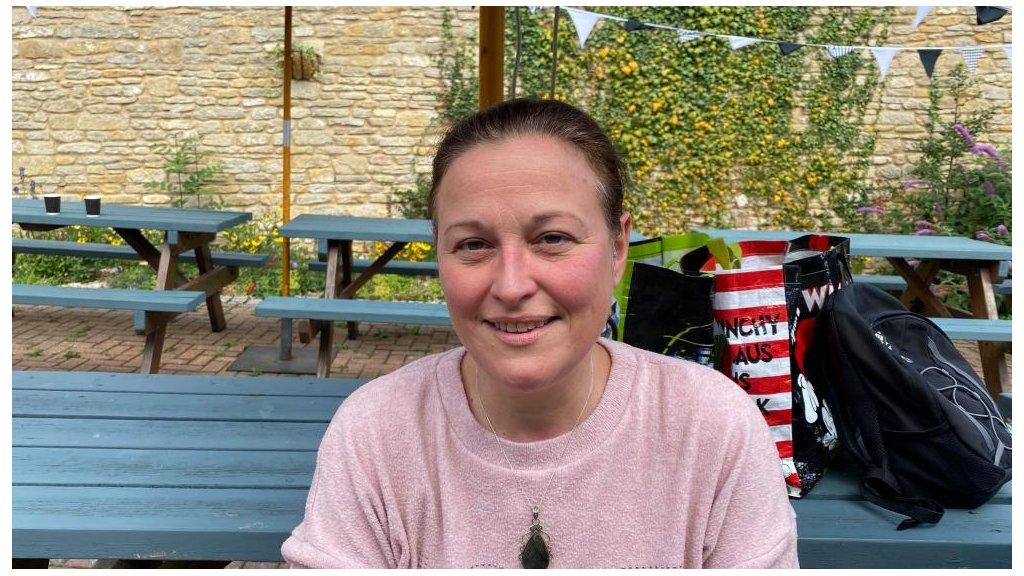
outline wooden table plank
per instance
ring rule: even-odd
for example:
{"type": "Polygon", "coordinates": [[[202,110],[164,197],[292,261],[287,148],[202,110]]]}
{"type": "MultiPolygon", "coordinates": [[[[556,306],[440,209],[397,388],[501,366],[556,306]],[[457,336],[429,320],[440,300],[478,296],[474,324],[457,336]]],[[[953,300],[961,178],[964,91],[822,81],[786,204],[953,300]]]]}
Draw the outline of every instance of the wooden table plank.
{"type": "Polygon", "coordinates": [[[275,377],[227,376],[164,374],[150,375],[141,380],[136,374],[100,372],[14,371],[12,375],[12,388],[27,390],[59,390],[193,394],[309,396],[346,397],[368,380],[362,379],[341,378],[331,379],[319,379],[308,377],[275,377]]]}
{"type": "Polygon", "coordinates": [[[328,420],[314,422],[244,422],[193,420],[136,420],[89,418],[16,417],[13,421],[13,446],[18,447],[116,448],[173,450],[182,449],[271,451],[275,450],[316,451],[328,425],[328,420]]]}
{"type": "Polygon", "coordinates": [[[95,218],[86,216],[83,202],[62,202],[60,214],[46,215],[42,200],[18,198],[12,202],[12,221],[19,224],[72,225],[136,229],[151,229],[182,232],[217,233],[252,219],[252,213],[215,210],[202,210],[162,207],[151,207],[115,204],[103,205],[101,214],[95,218]]]}
{"type": "Polygon", "coordinates": [[[722,237],[729,243],[744,240],[789,240],[805,234],[829,234],[850,238],[850,252],[852,256],[883,257],[925,258],[955,260],[1000,261],[1010,260],[1012,255],[1010,247],[958,236],[924,236],[881,234],[805,232],[793,231],[728,230],[705,228],[697,229],[714,237],[722,237]]]}
{"type": "Polygon", "coordinates": [[[330,420],[341,400],[336,397],[303,397],[121,393],[114,395],[105,392],[71,391],[13,390],[14,418],[29,417],[120,418],[125,419],[257,421],[321,422],[330,420]]]}
{"type": "Polygon", "coordinates": [[[424,242],[433,243],[432,225],[429,220],[421,219],[353,217],[337,215],[311,214],[307,213],[298,216],[280,227],[278,231],[280,237],[349,240],[376,240],[383,241],[424,242]]]}
{"type": "Polygon", "coordinates": [[[223,559],[230,560],[281,561],[279,547],[302,518],[307,489],[194,489],[169,488],[13,486],[12,551],[14,557],[31,558],[71,557],[98,558],[223,559]]]}
{"type": "Polygon", "coordinates": [[[306,451],[201,450],[54,448],[14,447],[12,457],[12,485],[59,486],[156,487],[171,488],[308,488],[315,468],[317,445],[306,451]]]}

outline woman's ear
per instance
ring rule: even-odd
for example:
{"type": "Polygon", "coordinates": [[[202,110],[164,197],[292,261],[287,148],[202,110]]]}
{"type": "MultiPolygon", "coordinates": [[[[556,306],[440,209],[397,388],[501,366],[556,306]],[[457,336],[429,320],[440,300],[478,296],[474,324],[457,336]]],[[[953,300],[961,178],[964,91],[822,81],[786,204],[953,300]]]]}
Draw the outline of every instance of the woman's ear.
{"type": "Polygon", "coordinates": [[[631,215],[627,212],[623,212],[620,217],[618,235],[613,241],[612,251],[614,271],[614,278],[616,285],[619,281],[623,273],[628,254],[629,241],[631,230],[631,215]]]}

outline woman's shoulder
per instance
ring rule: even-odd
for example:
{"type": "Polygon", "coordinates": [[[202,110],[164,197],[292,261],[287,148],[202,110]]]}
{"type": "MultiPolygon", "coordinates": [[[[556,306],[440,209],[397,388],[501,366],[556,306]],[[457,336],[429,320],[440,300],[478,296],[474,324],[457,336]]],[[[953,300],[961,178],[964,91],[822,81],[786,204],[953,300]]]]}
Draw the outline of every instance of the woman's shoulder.
{"type": "Polygon", "coordinates": [[[362,416],[381,416],[387,413],[425,406],[424,402],[434,389],[439,365],[448,361],[457,361],[458,349],[428,355],[415,360],[389,373],[370,380],[355,390],[342,404],[338,411],[349,417],[362,416]]]}

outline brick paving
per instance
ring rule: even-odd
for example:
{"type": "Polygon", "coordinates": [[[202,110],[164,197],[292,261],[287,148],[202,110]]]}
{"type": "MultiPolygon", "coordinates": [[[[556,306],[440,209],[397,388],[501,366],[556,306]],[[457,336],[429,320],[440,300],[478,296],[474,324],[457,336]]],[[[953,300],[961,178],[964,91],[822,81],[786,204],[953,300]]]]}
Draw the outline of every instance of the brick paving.
{"type": "MultiPolygon", "coordinates": [[[[57,308],[37,306],[17,306],[14,310],[12,337],[14,370],[49,370],[135,372],[140,367],[144,337],[133,332],[134,317],[131,311],[57,308]]],[[[220,333],[211,333],[205,308],[180,316],[169,325],[161,363],[161,373],[199,373],[235,375],[226,368],[247,345],[277,345],[280,323],[277,319],[256,317],[253,310],[257,301],[247,297],[224,298],[224,310],[228,328],[220,333]]],[[[332,377],[374,378],[388,373],[412,360],[458,346],[460,341],[450,328],[412,325],[360,324],[360,338],[348,340],[343,324],[336,324],[336,346],[338,353],[332,365],[332,377]]],[[[980,359],[974,342],[956,342],[957,346],[981,375],[980,359]]],[[[96,568],[97,560],[51,560],[51,568],[96,568]]],[[[232,562],[228,568],[281,568],[284,564],[263,562],[232,562]]],[[[297,335],[292,341],[299,346],[297,335]]]]}

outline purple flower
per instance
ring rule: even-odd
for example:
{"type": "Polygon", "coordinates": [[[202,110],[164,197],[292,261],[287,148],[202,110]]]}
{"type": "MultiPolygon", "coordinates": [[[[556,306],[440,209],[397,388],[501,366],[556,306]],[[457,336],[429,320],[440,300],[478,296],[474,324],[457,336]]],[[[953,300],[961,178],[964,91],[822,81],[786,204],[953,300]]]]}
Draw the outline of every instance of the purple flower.
{"type": "Polygon", "coordinates": [[[941,204],[935,203],[933,206],[933,210],[935,214],[937,220],[942,220],[944,211],[941,204]]]}
{"type": "Polygon", "coordinates": [[[980,231],[976,233],[976,239],[984,241],[990,241],[993,239],[992,238],[988,233],[983,231],[980,231]]]}
{"type": "Polygon", "coordinates": [[[992,181],[986,179],[983,183],[983,186],[986,192],[990,196],[996,196],[996,192],[994,184],[992,181]]]}
{"type": "Polygon", "coordinates": [[[1000,235],[1005,235],[1009,233],[1007,227],[1003,224],[999,224],[996,228],[996,232],[1000,235]]]}
{"type": "Polygon", "coordinates": [[[919,179],[913,179],[905,182],[901,185],[902,190],[906,190],[910,188],[928,184],[928,181],[919,179]]]}
{"type": "Polygon", "coordinates": [[[19,178],[22,182],[23,181],[25,177],[25,170],[23,166],[19,166],[19,178]]]}
{"type": "Polygon", "coordinates": [[[36,188],[36,184],[35,180],[31,180],[30,183],[30,193],[34,195],[36,188]]]}
{"type": "Polygon", "coordinates": [[[975,154],[980,155],[986,155],[996,160],[997,164],[1001,168],[1006,168],[1006,161],[1000,156],[995,148],[990,144],[977,144],[971,147],[970,151],[975,154]]]}
{"type": "Polygon", "coordinates": [[[884,210],[877,206],[863,206],[856,209],[857,212],[863,214],[884,214],[884,210]]]}
{"type": "Polygon", "coordinates": [[[975,140],[966,127],[959,123],[953,125],[954,130],[968,146],[975,146],[976,142],[975,140]]]}
{"type": "Polygon", "coordinates": [[[919,229],[926,228],[934,228],[935,226],[934,224],[926,220],[919,220],[915,222],[915,227],[919,229]]]}
{"type": "Polygon", "coordinates": [[[921,228],[916,231],[915,234],[920,236],[923,235],[934,235],[935,231],[929,228],[921,228]]]}
{"type": "Polygon", "coordinates": [[[916,259],[910,259],[906,260],[907,264],[913,268],[915,268],[920,264],[920,260],[916,259]]]}

